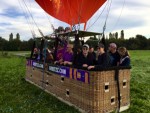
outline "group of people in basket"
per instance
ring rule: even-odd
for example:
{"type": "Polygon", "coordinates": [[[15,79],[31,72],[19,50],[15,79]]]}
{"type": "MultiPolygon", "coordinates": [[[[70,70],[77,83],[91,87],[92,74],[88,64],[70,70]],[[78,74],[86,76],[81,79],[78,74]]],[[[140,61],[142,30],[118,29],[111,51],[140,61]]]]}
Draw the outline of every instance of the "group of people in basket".
{"type": "MultiPolygon", "coordinates": [[[[78,67],[79,68],[86,68],[89,70],[96,68],[106,67],[117,66],[130,66],[130,58],[129,53],[125,47],[119,47],[117,50],[117,46],[115,43],[111,43],[109,44],[108,51],[105,51],[104,46],[102,43],[99,43],[98,47],[97,45],[97,50],[95,53],[94,48],[95,47],[89,47],[89,45],[87,44],[83,44],[83,45],[80,49],[79,47],[76,55],[74,55],[73,45],[71,44],[65,43],[67,44],[59,44],[57,50],[56,58],[54,62],[54,50],[52,50],[50,51],[47,47],[46,49],[46,53],[44,58],[43,56],[43,60],[45,58],[46,61],[57,65],[74,66],[78,67]]],[[[39,58],[39,53],[37,48],[34,48],[34,53],[33,55],[34,59],[38,60],[39,58]]],[[[43,55],[44,56],[44,52],[43,55]]]]}

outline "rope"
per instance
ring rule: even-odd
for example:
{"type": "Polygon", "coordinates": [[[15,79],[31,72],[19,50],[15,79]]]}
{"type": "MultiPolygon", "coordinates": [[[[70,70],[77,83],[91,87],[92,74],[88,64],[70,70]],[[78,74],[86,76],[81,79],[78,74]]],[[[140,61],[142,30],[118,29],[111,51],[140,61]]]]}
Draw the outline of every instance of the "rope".
{"type": "Polygon", "coordinates": [[[28,16],[26,12],[27,12],[22,6],[20,1],[18,0],[20,6],[23,11],[25,18],[29,27],[31,33],[34,39],[36,35],[35,36],[34,27],[32,25],[32,23],[30,23],[30,19],[29,21],[28,16]]]}
{"type": "Polygon", "coordinates": [[[104,8],[100,14],[97,18],[91,25],[87,27],[86,31],[94,25],[98,20],[101,16],[105,9],[108,4],[108,2],[107,2],[104,8]]]}
{"type": "MultiPolygon", "coordinates": [[[[47,18],[49,23],[50,23],[51,27],[53,30],[54,33],[55,31],[54,26],[52,25],[49,17],[45,11],[45,14],[47,18]]],[[[44,0],[43,0],[44,1],[44,5],[45,5],[47,11],[47,6],[44,0]]]]}
{"type": "Polygon", "coordinates": [[[116,109],[116,113],[119,113],[121,104],[120,99],[121,99],[120,96],[120,90],[119,77],[119,70],[117,68],[115,71],[115,79],[117,83],[117,87],[118,101],[118,106],[117,107],[119,108],[116,109]]]}
{"type": "MultiPolygon", "coordinates": [[[[70,17],[72,18],[72,14],[70,10],[71,9],[69,4],[68,0],[67,1],[69,8],[70,17]]],[[[72,21],[72,26],[73,24],[73,19],[72,21]]],[[[71,29],[72,29],[72,28],[71,27],[71,29]]]]}
{"type": "Polygon", "coordinates": [[[24,0],[23,1],[23,2],[25,6],[26,7],[28,12],[32,19],[37,28],[39,29],[39,28],[34,19],[31,13],[24,0]]]}
{"type": "Polygon", "coordinates": [[[24,0],[23,1],[23,2],[27,10],[27,11],[29,14],[32,20],[38,29],[39,32],[42,37],[44,38],[44,36],[42,32],[39,28],[33,17],[31,13],[24,0]]]}
{"type": "Polygon", "coordinates": [[[121,11],[119,16],[113,28],[114,29],[117,25],[119,21],[123,11],[125,4],[125,0],[123,2],[123,3],[121,11]]]}
{"type": "Polygon", "coordinates": [[[104,33],[106,29],[106,25],[109,13],[110,13],[111,3],[112,5],[112,0],[110,0],[110,5],[108,7],[108,11],[105,21],[103,28],[103,32],[102,36],[101,43],[103,43],[105,47],[104,50],[107,51],[106,43],[105,38],[105,33],[104,33]]]}
{"type": "MultiPolygon", "coordinates": [[[[78,21],[78,25],[77,29],[80,30],[80,25],[81,13],[83,5],[83,0],[82,1],[80,6],[79,7],[78,21]]],[[[78,3],[79,3],[79,2],[78,1],[78,3]]]]}
{"type": "Polygon", "coordinates": [[[98,3],[94,2],[96,3],[92,6],[91,11],[94,11],[92,10],[96,7],[94,6],[98,3]]]}
{"type": "MultiPolygon", "coordinates": [[[[45,44],[44,49],[44,66],[45,67],[46,60],[46,56],[47,58],[46,53],[46,48],[48,47],[47,44],[48,46],[47,42],[48,43],[46,39],[43,41],[45,42],[44,46],[45,44]]],[[[43,72],[42,76],[43,74],[42,79],[43,82],[42,83],[42,88],[45,89],[44,85],[43,87],[44,81],[44,75],[45,71],[44,73],[45,68],[44,68],[43,68],[43,72]]]]}
{"type": "Polygon", "coordinates": [[[109,15],[112,2],[112,0],[108,0],[110,1],[110,5],[108,7],[108,11],[105,22],[103,30],[105,31],[106,27],[107,20],[109,15]]]}
{"type": "Polygon", "coordinates": [[[106,29],[106,25],[110,11],[111,6],[112,2],[112,0],[110,0],[110,5],[108,7],[108,11],[105,21],[103,28],[103,36],[104,38],[104,33],[106,29]]]}

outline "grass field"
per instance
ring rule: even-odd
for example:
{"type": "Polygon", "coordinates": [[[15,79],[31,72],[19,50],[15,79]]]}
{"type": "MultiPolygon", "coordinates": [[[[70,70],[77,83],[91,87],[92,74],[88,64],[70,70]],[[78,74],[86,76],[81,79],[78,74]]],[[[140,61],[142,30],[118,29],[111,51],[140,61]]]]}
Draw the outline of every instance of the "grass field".
{"type": "MultiPolygon", "coordinates": [[[[46,93],[40,89],[33,85],[32,85],[24,80],[25,74],[25,60],[23,57],[19,57],[2,56],[0,54],[0,113],[79,113],[79,111],[74,108],[67,105],[63,103],[54,97],[46,93]]],[[[130,109],[122,113],[150,113],[150,59],[150,51],[130,51],[132,63],[131,78],[131,104],[130,109]]]]}

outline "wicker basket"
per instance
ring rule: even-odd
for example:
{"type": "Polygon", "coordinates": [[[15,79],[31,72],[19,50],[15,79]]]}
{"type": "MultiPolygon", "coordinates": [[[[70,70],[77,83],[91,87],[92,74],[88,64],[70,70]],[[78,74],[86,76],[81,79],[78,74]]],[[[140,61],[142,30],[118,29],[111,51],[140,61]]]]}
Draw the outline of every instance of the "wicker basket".
{"type": "MultiPolygon", "coordinates": [[[[94,71],[90,71],[90,72],[83,70],[71,68],[66,68],[70,70],[67,73],[70,75],[61,75],[48,70],[48,67],[44,66],[44,70],[31,65],[27,65],[26,70],[26,79],[31,82],[42,88],[48,92],[56,96],[56,97],[69,104],[71,104],[78,108],[79,108],[80,111],[90,113],[101,113],[110,112],[116,110],[118,106],[118,96],[117,83],[115,77],[115,70],[109,69],[111,70],[94,71]],[[85,80],[84,81],[77,78],[81,78],[82,74],[83,71],[85,80]]],[[[130,69],[120,69],[118,74],[119,78],[120,94],[120,100],[121,106],[120,111],[124,110],[128,108],[130,104],[130,69]]],[[[63,70],[65,68],[63,67],[62,67],[63,70]]],[[[61,69],[61,65],[60,68],[61,69]]]]}

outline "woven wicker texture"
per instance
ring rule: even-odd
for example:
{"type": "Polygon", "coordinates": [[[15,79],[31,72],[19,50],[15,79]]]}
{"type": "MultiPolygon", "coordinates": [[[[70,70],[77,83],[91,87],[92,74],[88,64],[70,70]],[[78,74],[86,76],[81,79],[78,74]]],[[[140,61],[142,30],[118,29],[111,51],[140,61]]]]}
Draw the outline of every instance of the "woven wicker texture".
{"type": "MultiPolygon", "coordinates": [[[[42,69],[34,68],[30,66],[26,66],[26,78],[39,86],[42,87],[51,93],[52,93],[58,97],[62,98],[62,99],[71,103],[78,108],[79,108],[89,113],[102,113],[114,111],[117,108],[118,104],[118,99],[117,84],[115,78],[115,70],[99,71],[101,72],[95,71],[91,71],[89,76],[90,80],[90,84],[86,83],[62,76],[58,75],[54,73],[46,71],[46,67],[44,73],[42,69]]],[[[119,79],[121,103],[121,107],[126,106],[130,104],[130,69],[121,69],[123,70],[119,70],[119,79]]]]}

